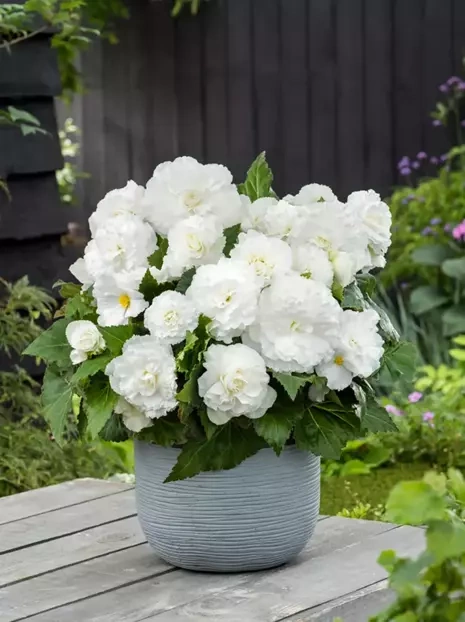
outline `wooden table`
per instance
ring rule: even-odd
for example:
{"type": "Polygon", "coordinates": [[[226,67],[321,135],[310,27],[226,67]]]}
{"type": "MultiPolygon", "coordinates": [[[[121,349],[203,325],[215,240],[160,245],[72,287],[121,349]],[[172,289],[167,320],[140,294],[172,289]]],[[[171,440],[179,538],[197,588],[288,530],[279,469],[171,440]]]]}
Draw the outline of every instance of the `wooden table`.
{"type": "Polygon", "coordinates": [[[334,616],[342,616],[345,622],[365,622],[368,616],[386,605],[390,597],[384,581],[385,573],[376,563],[379,551],[392,548],[405,554],[416,554],[423,545],[423,531],[415,528],[333,517],[321,517],[310,545],[294,563],[271,571],[228,575],[197,574],[176,569],[156,557],[145,541],[136,517],[133,488],[124,484],[84,479],[0,499],[0,622],[10,622],[28,619],[32,622],[123,622],[149,621],[158,622],[206,621],[225,622],[332,621],[334,616]]]}

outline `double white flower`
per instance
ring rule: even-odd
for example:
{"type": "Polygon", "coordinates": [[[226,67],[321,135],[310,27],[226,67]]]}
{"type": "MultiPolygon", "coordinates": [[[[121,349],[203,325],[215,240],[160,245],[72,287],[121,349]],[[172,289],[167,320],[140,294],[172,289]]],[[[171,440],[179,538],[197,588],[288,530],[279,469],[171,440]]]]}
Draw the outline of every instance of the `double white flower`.
{"type": "Polygon", "coordinates": [[[99,354],[105,349],[106,345],[105,340],[93,322],[86,320],[71,321],[66,328],[66,338],[72,349],[70,355],[71,363],[78,364],[86,360],[89,356],[99,354]]]}

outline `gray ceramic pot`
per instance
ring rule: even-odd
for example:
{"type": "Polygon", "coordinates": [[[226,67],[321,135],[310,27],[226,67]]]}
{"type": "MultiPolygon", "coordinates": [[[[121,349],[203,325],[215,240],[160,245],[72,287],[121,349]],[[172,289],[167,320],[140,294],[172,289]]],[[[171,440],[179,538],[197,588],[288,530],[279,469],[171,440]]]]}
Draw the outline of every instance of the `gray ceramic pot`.
{"type": "Polygon", "coordinates": [[[263,569],[280,565],[292,559],[303,549],[313,532],[318,517],[320,489],[320,458],[288,446],[278,458],[270,448],[262,450],[232,470],[202,473],[190,479],[163,484],[175,462],[179,451],[135,441],[136,491],[138,516],[149,543],[160,557],[173,565],[190,570],[214,572],[233,572],[263,569]]]}

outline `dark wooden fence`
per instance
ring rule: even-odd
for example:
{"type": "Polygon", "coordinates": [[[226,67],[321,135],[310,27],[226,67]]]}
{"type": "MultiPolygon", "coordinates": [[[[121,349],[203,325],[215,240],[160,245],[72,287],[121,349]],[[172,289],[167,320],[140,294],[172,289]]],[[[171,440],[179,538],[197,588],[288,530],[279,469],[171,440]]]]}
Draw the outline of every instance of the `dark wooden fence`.
{"type": "Polygon", "coordinates": [[[124,184],[129,177],[143,184],[159,162],[187,153],[203,161],[224,162],[240,180],[249,163],[260,150],[266,150],[275,173],[277,192],[293,191],[309,180],[330,184],[342,197],[354,189],[372,187],[386,193],[396,181],[396,163],[403,154],[413,155],[421,149],[437,156],[448,146],[441,130],[433,129],[428,115],[439,94],[437,85],[458,70],[465,47],[465,0],[210,0],[195,19],[187,15],[175,20],[170,17],[168,0],[131,0],[131,21],[119,24],[120,45],[95,47],[82,63],[90,91],[82,100],[83,166],[93,177],[85,184],[84,197],[87,212],[107,190],[124,184]]]}

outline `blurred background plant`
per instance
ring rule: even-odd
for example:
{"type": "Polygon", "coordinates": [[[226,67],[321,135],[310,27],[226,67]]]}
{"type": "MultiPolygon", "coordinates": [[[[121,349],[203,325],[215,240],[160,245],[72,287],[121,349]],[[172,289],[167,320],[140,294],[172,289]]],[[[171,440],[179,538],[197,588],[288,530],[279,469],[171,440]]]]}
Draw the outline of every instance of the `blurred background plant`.
{"type": "Polygon", "coordinates": [[[59,131],[59,135],[62,155],[65,161],[64,167],[56,173],[57,182],[62,202],[67,205],[73,205],[77,203],[76,188],[79,180],[88,178],[90,175],[79,170],[77,163],[80,151],[80,140],[81,132],[72,118],[67,118],[64,123],[63,128],[59,131]]]}

